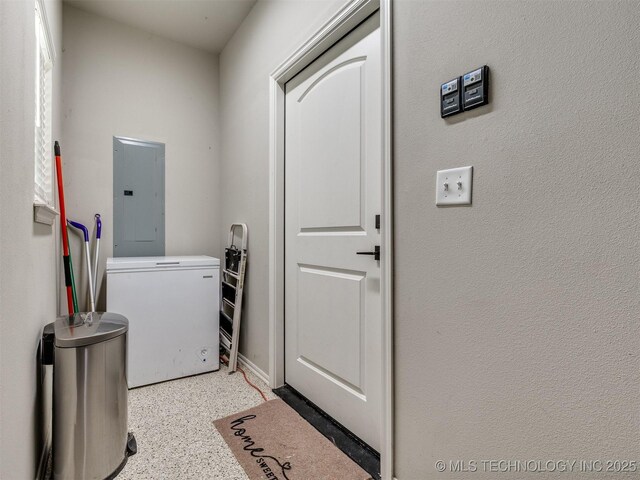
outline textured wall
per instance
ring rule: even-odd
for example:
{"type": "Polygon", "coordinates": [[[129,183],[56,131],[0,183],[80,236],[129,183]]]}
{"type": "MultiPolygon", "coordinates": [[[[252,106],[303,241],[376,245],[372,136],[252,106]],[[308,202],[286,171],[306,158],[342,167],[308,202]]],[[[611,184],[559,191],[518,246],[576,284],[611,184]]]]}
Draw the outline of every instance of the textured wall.
{"type": "MultiPolygon", "coordinates": [[[[220,252],[219,140],[218,127],[218,59],[216,55],[181,45],[66,5],[64,11],[64,56],[63,155],[66,178],[66,193],[69,217],[93,224],[93,216],[97,211],[103,215],[104,225],[101,247],[102,266],[113,251],[113,135],[165,142],[165,215],[166,255],[203,254],[217,256],[220,252]]],[[[79,236],[70,235],[73,240],[74,264],[83,281],[81,291],[87,292],[80,260],[81,245],[79,236]]],[[[99,305],[104,308],[104,287],[99,305]]]]}
{"type": "Polygon", "coordinates": [[[339,9],[345,0],[283,1],[259,1],[222,52],[220,58],[220,84],[222,153],[221,158],[221,192],[227,201],[223,202],[221,242],[225,246],[228,226],[235,222],[247,223],[249,230],[249,258],[244,300],[240,351],[265,372],[268,372],[269,334],[268,308],[269,174],[269,74],[339,9]]]}
{"type": "MultiPolygon", "coordinates": [[[[399,1],[394,2],[396,293],[396,474],[399,480],[460,479],[462,474],[438,474],[433,466],[437,460],[640,460],[640,298],[639,273],[640,91],[636,84],[640,71],[640,2],[498,1],[399,1]],[[492,95],[491,105],[447,120],[439,119],[438,85],[485,63],[491,67],[492,95]],[[434,207],[436,170],[466,165],[474,165],[473,206],[460,208],[434,207]]],[[[469,479],[581,478],[577,471],[570,475],[547,473],[469,473],[469,479]]],[[[597,474],[592,478],[639,478],[637,473],[597,474]]]]}
{"type": "MultiPolygon", "coordinates": [[[[34,2],[19,0],[0,1],[0,478],[10,480],[34,478],[38,462],[49,435],[50,417],[42,403],[46,385],[50,385],[50,378],[41,374],[38,361],[38,346],[42,327],[56,317],[56,299],[57,229],[33,222],[35,83],[35,35],[34,2]]],[[[52,127],[54,137],[60,134],[61,40],[61,2],[57,0],[45,1],[45,6],[55,49],[58,56],[53,75],[52,127]]]]}

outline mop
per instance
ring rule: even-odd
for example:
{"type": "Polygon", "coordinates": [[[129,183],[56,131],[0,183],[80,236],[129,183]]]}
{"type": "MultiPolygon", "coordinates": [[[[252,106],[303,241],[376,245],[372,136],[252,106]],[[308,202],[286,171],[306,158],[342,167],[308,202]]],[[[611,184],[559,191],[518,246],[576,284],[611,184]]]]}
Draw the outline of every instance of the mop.
{"type": "Polygon", "coordinates": [[[89,233],[87,227],[80,223],[69,220],[67,220],[69,225],[83,232],[84,236],[85,250],[87,270],[89,294],[91,308],[90,312],[95,312],[94,284],[93,281],[92,276],[91,259],[89,241],[89,233]]]}
{"type": "Polygon", "coordinates": [[[99,255],[100,247],[101,229],[102,225],[101,218],[100,214],[95,214],[96,230],[96,241],[94,254],[93,275],[93,281],[94,283],[93,288],[94,296],[94,300],[97,301],[99,292],[97,287],[98,281],[98,271],[99,255]]]}
{"type": "Polygon", "coordinates": [[[75,282],[73,265],[72,258],[72,253],[70,248],[68,254],[69,262],[69,268],[71,285],[72,293],[73,308],[73,312],[79,313],[79,310],[75,282]]]}
{"type": "Polygon", "coordinates": [[[65,276],[65,285],[67,293],[67,299],[68,311],[70,315],[77,311],[77,301],[74,301],[74,294],[71,259],[69,253],[68,232],[67,227],[64,194],[62,171],[62,163],[59,143],[55,140],[54,148],[56,167],[57,184],[58,188],[60,212],[61,218],[61,228],[63,248],[63,261],[65,276]]]}

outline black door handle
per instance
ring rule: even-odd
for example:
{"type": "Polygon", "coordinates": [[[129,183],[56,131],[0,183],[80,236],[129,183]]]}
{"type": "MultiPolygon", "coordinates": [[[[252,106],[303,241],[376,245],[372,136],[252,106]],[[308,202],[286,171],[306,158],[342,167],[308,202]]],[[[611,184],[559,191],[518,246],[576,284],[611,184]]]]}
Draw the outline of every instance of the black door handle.
{"type": "Polygon", "coordinates": [[[373,255],[375,260],[380,260],[380,246],[378,246],[376,245],[373,252],[356,252],[356,254],[361,255],[373,255]]]}

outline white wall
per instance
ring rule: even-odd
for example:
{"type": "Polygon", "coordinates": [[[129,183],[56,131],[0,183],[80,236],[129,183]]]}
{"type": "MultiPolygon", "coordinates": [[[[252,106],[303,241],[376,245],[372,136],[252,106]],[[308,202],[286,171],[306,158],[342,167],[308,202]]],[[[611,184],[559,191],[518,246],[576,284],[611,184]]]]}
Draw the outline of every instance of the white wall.
{"type": "MultiPolygon", "coordinates": [[[[66,5],[64,9],[63,60],[65,75],[63,92],[64,106],[62,154],[64,162],[68,217],[93,226],[93,215],[98,212],[103,216],[104,225],[101,243],[101,265],[113,252],[113,135],[165,142],[165,227],[167,255],[204,254],[218,256],[220,252],[219,138],[218,127],[218,56],[179,44],[66,5]]],[[[82,247],[78,236],[72,235],[76,276],[81,271],[80,254],[82,247]]],[[[104,287],[100,304],[104,308],[104,287]]]]}
{"type": "MultiPolygon", "coordinates": [[[[35,80],[35,35],[34,2],[20,0],[0,1],[0,478],[8,480],[34,479],[38,462],[49,432],[49,415],[43,413],[41,401],[45,377],[39,375],[37,352],[42,327],[56,318],[56,291],[57,237],[55,228],[33,222],[35,80]]],[[[53,135],[56,139],[60,134],[61,36],[61,2],[57,0],[44,2],[58,59],[54,67],[52,117],[53,135]]]]}
{"type": "MultiPolygon", "coordinates": [[[[396,408],[396,473],[399,480],[461,479],[465,474],[437,474],[434,464],[439,460],[637,460],[640,456],[640,213],[637,190],[640,182],[640,93],[636,83],[640,73],[640,4],[636,1],[579,2],[559,1],[514,2],[494,1],[400,1],[394,1],[395,188],[396,266],[395,274],[396,408]],[[438,85],[485,63],[491,67],[491,105],[444,121],[439,116],[438,85]],[[474,165],[473,207],[437,208],[434,203],[437,169],[474,165]]],[[[465,475],[472,479],[579,478],[638,478],[638,474],[475,473],[465,475]]]]}
{"type": "Polygon", "coordinates": [[[233,203],[225,201],[221,219],[221,243],[225,246],[228,226],[235,222],[245,222],[249,229],[249,256],[243,304],[243,313],[240,351],[264,372],[268,372],[269,333],[268,318],[268,276],[269,156],[269,74],[347,2],[343,0],[286,1],[259,1],[225,47],[220,57],[220,84],[222,148],[221,163],[221,191],[225,197],[236,199],[233,203]]]}

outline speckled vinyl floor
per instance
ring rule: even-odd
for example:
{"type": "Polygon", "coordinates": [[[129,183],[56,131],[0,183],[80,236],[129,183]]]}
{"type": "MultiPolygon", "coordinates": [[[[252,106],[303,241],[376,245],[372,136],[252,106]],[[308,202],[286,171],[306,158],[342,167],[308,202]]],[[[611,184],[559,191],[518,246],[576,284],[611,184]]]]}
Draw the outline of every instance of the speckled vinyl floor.
{"type": "MultiPolygon", "coordinates": [[[[240,372],[228,376],[226,367],[222,366],[218,372],[190,377],[134,389],[129,391],[129,430],[133,432],[137,441],[138,453],[130,458],[117,480],[158,480],[165,479],[180,480],[197,479],[244,480],[248,478],[228,447],[213,425],[214,420],[255,406],[263,401],[259,394],[247,384],[240,372]]],[[[267,386],[254,375],[247,371],[250,380],[261,388],[269,399],[276,398],[267,386]]]]}

